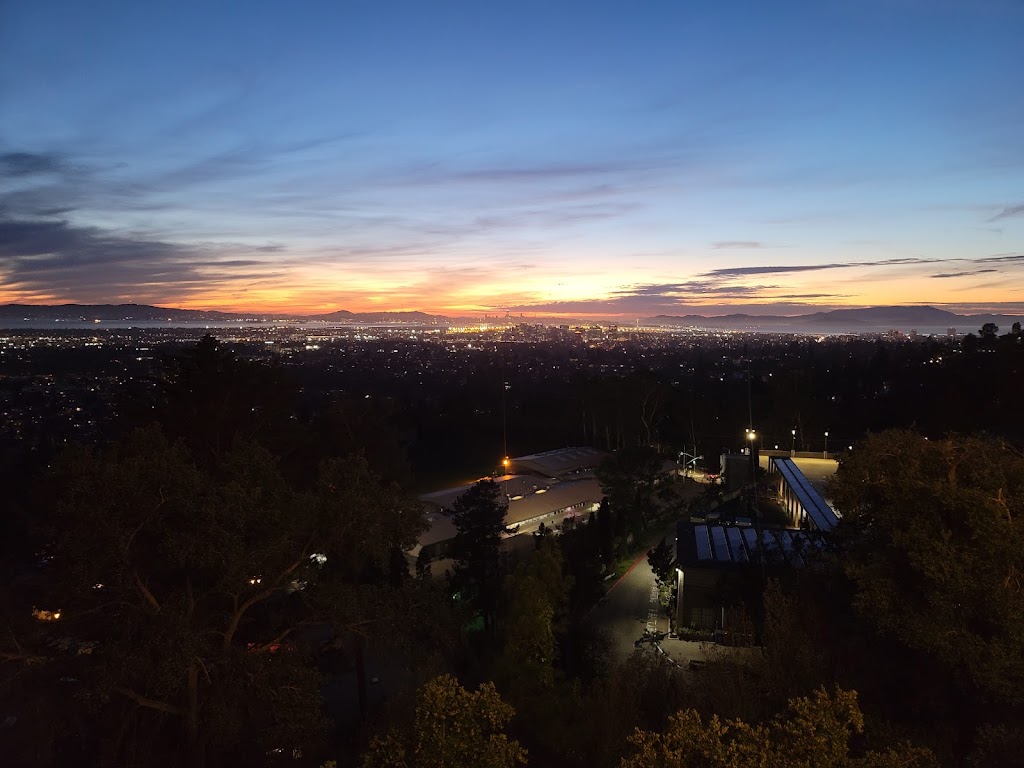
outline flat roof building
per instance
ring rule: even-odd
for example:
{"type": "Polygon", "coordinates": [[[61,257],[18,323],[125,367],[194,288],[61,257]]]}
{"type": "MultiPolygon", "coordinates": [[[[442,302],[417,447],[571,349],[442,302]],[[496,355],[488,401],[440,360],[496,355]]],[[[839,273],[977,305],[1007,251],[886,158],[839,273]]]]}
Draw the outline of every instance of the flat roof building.
{"type": "MultiPolygon", "coordinates": [[[[511,536],[533,533],[542,524],[552,529],[567,518],[595,511],[603,496],[599,481],[589,477],[561,482],[529,476],[510,475],[501,477],[490,478],[501,486],[506,498],[505,525],[512,530],[511,536]]],[[[424,502],[429,526],[410,553],[416,558],[424,548],[431,559],[446,557],[457,531],[450,515],[454,501],[471,488],[473,484],[465,484],[453,488],[422,495],[419,499],[424,502]]]]}
{"type": "MultiPolygon", "coordinates": [[[[503,493],[508,498],[524,497],[528,495],[547,488],[556,483],[554,479],[537,477],[532,475],[518,475],[511,474],[489,478],[500,485],[503,493]]],[[[476,481],[449,488],[420,495],[419,500],[424,503],[428,513],[435,511],[450,510],[456,499],[471,488],[476,481]]]]}
{"type": "Polygon", "coordinates": [[[676,625],[709,630],[724,630],[725,610],[720,589],[723,578],[754,567],[801,567],[824,546],[826,536],[838,523],[840,516],[824,499],[791,458],[773,456],[769,461],[769,477],[776,482],[779,502],[788,515],[788,527],[755,527],[749,523],[728,525],[682,520],[677,525],[677,566],[676,625]]]}
{"type": "Polygon", "coordinates": [[[591,447],[569,447],[522,456],[511,459],[511,465],[517,472],[528,472],[545,477],[567,479],[585,474],[592,473],[609,454],[591,447]]]}

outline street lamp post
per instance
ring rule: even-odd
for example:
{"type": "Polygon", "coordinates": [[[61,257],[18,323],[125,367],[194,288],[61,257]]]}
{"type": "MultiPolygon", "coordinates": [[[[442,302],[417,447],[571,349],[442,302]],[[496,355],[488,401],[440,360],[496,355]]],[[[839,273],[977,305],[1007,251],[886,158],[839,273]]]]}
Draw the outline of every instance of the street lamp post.
{"type": "Polygon", "coordinates": [[[749,443],[749,451],[752,477],[752,480],[756,478],[757,459],[755,455],[755,447],[756,433],[753,428],[749,428],[746,432],[746,436],[749,443]]]}
{"type": "Polygon", "coordinates": [[[791,430],[792,438],[792,443],[791,456],[795,456],[796,429],[795,428],[791,430]]]}
{"type": "Polygon", "coordinates": [[[829,434],[829,432],[825,430],[824,435],[825,440],[824,449],[824,454],[823,458],[827,458],[827,442],[829,434]]]}
{"type": "Polygon", "coordinates": [[[747,430],[746,436],[749,443],[751,470],[751,493],[749,500],[750,510],[755,521],[758,540],[761,541],[761,522],[760,509],[758,501],[757,471],[758,461],[755,452],[755,441],[757,436],[755,431],[752,427],[747,430]]]}
{"type": "Polygon", "coordinates": [[[684,452],[679,452],[679,462],[682,462],[683,457],[687,457],[689,461],[683,462],[683,473],[688,474],[691,469],[695,466],[696,461],[702,459],[703,455],[697,456],[684,452]]]}

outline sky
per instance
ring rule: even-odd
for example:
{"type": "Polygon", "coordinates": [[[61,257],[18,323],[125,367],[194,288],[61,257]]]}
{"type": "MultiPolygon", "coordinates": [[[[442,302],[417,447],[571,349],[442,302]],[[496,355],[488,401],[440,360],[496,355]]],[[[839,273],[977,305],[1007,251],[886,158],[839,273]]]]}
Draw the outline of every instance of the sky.
{"type": "Polygon", "coordinates": [[[504,314],[629,317],[662,314],[793,314],[845,306],[929,304],[959,311],[1024,311],[1024,4],[1018,0],[632,0],[628,2],[549,0],[259,2],[0,0],[0,303],[144,303],[191,308],[285,312],[417,310],[452,315],[504,314]]]}

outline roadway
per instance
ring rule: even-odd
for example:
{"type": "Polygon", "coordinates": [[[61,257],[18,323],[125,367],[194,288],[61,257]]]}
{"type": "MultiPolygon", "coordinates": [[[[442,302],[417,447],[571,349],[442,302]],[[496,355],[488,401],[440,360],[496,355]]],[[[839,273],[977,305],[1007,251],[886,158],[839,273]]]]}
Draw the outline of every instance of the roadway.
{"type": "MultiPolygon", "coordinates": [[[[674,545],[676,533],[674,524],[659,535],[649,538],[644,551],[621,578],[612,585],[604,598],[591,612],[590,621],[607,632],[612,645],[611,650],[617,661],[623,661],[635,651],[636,643],[648,633],[664,634],[660,646],[663,652],[676,662],[685,665],[690,660],[707,661],[709,647],[702,643],[683,641],[668,637],[669,619],[659,608],[657,588],[654,575],[647,561],[646,550],[658,544],[664,535],[674,545]]],[[[796,464],[809,480],[823,495],[827,480],[835,474],[838,464],[835,460],[814,458],[796,458],[796,464]]],[[[701,483],[688,484],[688,494],[696,495],[702,490],[701,483]]],[[[767,457],[761,456],[762,466],[767,467],[767,457]]]]}
{"type": "MultiPolygon", "coordinates": [[[[636,647],[636,641],[644,638],[647,633],[663,633],[667,639],[669,628],[669,619],[659,607],[658,591],[654,574],[647,560],[646,552],[665,538],[675,547],[676,527],[673,522],[671,526],[652,536],[646,541],[643,551],[623,576],[611,585],[605,596],[592,611],[589,618],[593,625],[600,627],[606,631],[612,644],[613,655],[620,662],[631,656],[636,647]]],[[[703,491],[703,485],[696,482],[682,483],[681,496],[685,498],[697,496],[703,491]]],[[[661,645],[667,647],[680,641],[666,639],[661,645]]],[[[685,645],[699,645],[694,642],[685,645]]]]}
{"type": "MultiPolygon", "coordinates": [[[[606,631],[612,644],[612,653],[616,660],[623,661],[633,653],[636,641],[644,637],[647,631],[668,631],[667,617],[659,616],[657,588],[654,575],[647,560],[646,550],[622,577],[612,585],[606,595],[590,614],[589,620],[606,631]]],[[[674,526],[665,533],[671,542],[675,542],[674,526]]],[[[649,548],[657,545],[663,537],[657,536],[648,542],[649,548]]]]}
{"type": "MultiPolygon", "coordinates": [[[[591,613],[589,620],[606,631],[611,643],[612,658],[620,664],[638,649],[637,642],[651,633],[661,637],[656,646],[645,642],[639,646],[649,652],[659,652],[684,669],[689,669],[689,662],[707,663],[722,659],[722,648],[713,644],[680,640],[669,637],[669,618],[659,606],[658,591],[654,575],[644,554],[634,562],[630,569],[618,580],[591,613]]],[[[761,650],[755,648],[729,649],[730,654],[758,659],[761,650]]],[[[675,542],[675,526],[664,533],[671,542],[675,542]]],[[[660,535],[648,541],[651,547],[657,545],[661,539],[660,535]]]]}

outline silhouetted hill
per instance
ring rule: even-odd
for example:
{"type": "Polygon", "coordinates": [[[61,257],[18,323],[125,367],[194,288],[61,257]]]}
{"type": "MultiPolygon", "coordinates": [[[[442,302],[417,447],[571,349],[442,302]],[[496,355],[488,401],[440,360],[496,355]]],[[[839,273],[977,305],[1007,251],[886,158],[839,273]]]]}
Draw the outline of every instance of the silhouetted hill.
{"type": "Polygon", "coordinates": [[[135,321],[182,321],[227,320],[235,319],[236,315],[215,311],[178,309],[136,304],[110,304],[90,305],[78,304],[44,305],[9,304],[0,306],[0,319],[11,320],[44,320],[87,321],[98,320],[108,322],[135,321]]]}
{"type": "Polygon", "coordinates": [[[36,321],[127,322],[196,322],[205,321],[232,322],[282,320],[324,322],[367,323],[440,324],[449,322],[449,318],[418,312],[383,312],[355,313],[345,310],[323,314],[283,313],[250,313],[170,308],[139,304],[104,304],[96,305],[74,304],[48,305],[10,304],[0,306],[0,320],[13,321],[32,320],[36,321]]]}
{"type": "MultiPolygon", "coordinates": [[[[934,307],[924,306],[893,306],[841,309],[794,316],[737,313],[720,316],[687,315],[679,316],[661,315],[642,321],[648,325],[675,326],[738,330],[773,330],[781,332],[874,332],[892,329],[907,331],[915,328],[924,333],[941,332],[951,326],[961,333],[976,332],[984,323],[993,322],[1005,333],[1015,321],[1024,321],[1024,317],[1004,315],[962,315],[934,307]]],[[[73,304],[50,305],[9,304],[0,306],[0,320],[13,323],[63,321],[123,323],[128,322],[229,322],[280,321],[367,324],[447,325],[470,321],[466,318],[452,318],[415,311],[405,312],[354,312],[343,310],[320,314],[249,313],[171,308],[140,304],[105,304],[95,305],[73,304]]],[[[551,318],[548,322],[557,324],[581,322],[551,318]]],[[[524,322],[545,322],[537,317],[524,322]]]]}
{"type": "Polygon", "coordinates": [[[662,315],[649,319],[649,323],[657,325],[731,329],[754,329],[788,331],[802,331],[825,330],[859,332],[893,329],[901,330],[954,327],[960,332],[975,332],[985,323],[994,322],[1005,332],[1016,321],[1022,321],[1021,317],[1002,315],[962,315],[930,306],[886,306],[834,310],[796,316],[735,314],[709,317],[698,315],[674,316],[662,315]]]}
{"type": "Polygon", "coordinates": [[[405,312],[385,312],[355,313],[345,310],[340,310],[331,313],[307,316],[309,320],[331,322],[351,322],[386,323],[390,322],[401,323],[412,323],[435,324],[449,322],[449,318],[415,311],[405,312]]]}

